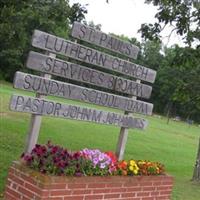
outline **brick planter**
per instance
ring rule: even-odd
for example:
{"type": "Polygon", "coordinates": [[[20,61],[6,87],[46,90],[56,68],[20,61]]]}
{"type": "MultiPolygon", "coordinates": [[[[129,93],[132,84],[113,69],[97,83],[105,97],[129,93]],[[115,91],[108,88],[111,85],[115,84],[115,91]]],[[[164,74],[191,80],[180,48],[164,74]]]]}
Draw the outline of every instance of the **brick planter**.
{"type": "Polygon", "coordinates": [[[171,194],[172,190],[173,178],[170,176],[136,176],[132,177],[128,176],[121,176],[99,177],[65,177],[51,176],[43,175],[28,168],[19,162],[15,161],[12,165],[9,170],[5,192],[5,200],[91,200],[102,199],[127,200],[131,199],[136,200],[157,200],[170,199],[171,194]]]}

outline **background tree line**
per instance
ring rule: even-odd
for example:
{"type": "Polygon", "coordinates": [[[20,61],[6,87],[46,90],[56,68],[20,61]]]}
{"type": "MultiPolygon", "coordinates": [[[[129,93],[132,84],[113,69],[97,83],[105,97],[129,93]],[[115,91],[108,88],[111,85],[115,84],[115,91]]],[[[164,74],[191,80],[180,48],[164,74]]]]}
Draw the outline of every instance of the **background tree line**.
{"type": "Polygon", "coordinates": [[[0,78],[8,81],[12,81],[15,70],[26,70],[24,63],[26,62],[27,54],[31,47],[31,37],[34,29],[37,29],[61,36],[67,38],[69,34],[70,29],[70,25],[75,21],[80,21],[85,18],[84,14],[88,12],[84,7],[77,3],[70,6],[68,0],[14,0],[0,0],[0,48],[1,46],[0,55],[0,78]]]}
{"type": "Polygon", "coordinates": [[[174,31],[181,37],[186,46],[183,48],[178,47],[177,45],[172,48],[165,48],[164,56],[158,69],[158,74],[156,82],[156,89],[153,96],[156,105],[155,110],[159,112],[164,112],[163,108],[166,108],[169,115],[174,113],[181,116],[186,119],[190,120],[191,119],[200,122],[200,72],[200,21],[200,0],[146,0],[146,4],[152,4],[158,8],[158,11],[154,17],[158,20],[153,24],[142,24],[140,31],[144,39],[158,42],[161,43],[161,32],[168,26],[172,27],[169,38],[174,31]],[[156,100],[157,97],[159,101],[156,100]]]}
{"type": "MultiPolygon", "coordinates": [[[[200,49],[198,45],[192,48],[193,43],[198,44],[200,37],[199,24],[200,26],[200,10],[199,4],[195,1],[173,0],[147,0],[146,3],[152,3],[159,8],[156,17],[159,21],[154,24],[143,24],[140,30],[145,41],[141,42],[134,38],[129,38],[123,35],[119,36],[112,34],[117,37],[135,44],[141,48],[138,58],[135,62],[145,66],[157,70],[157,75],[156,81],[153,87],[153,92],[150,101],[154,103],[154,112],[171,116],[180,116],[184,119],[190,119],[200,122],[200,49]],[[169,48],[163,46],[160,37],[160,32],[164,29],[167,24],[173,24],[174,28],[173,31],[182,36],[187,46],[183,48],[176,45],[169,48]]],[[[83,21],[87,12],[86,8],[79,4],[74,4],[70,6],[69,1],[63,0],[18,0],[14,1],[10,0],[1,0],[0,3],[0,68],[0,79],[12,82],[15,71],[19,70],[24,71],[28,71],[25,66],[27,55],[31,47],[30,43],[33,30],[37,29],[66,38],[70,37],[69,35],[73,21],[83,21]]],[[[100,29],[102,25],[91,23],[87,23],[94,28],[100,29]]],[[[89,46],[96,48],[92,45],[89,46]]]]}

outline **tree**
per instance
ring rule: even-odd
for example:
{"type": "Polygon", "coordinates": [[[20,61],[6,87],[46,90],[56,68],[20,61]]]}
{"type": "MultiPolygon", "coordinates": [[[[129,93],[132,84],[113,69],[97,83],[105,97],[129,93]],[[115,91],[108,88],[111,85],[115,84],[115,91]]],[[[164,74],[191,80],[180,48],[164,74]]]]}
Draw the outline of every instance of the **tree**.
{"type": "Polygon", "coordinates": [[[199,144],[197,154],[196,161],[194,169],[193,176],[192,180],[195,181],[200,181],[200,137],[199,139],[199,144]]]}
{"type": "Polygon", "coordinates": [[[158,70],[160,66],[162,60],[164,56],[161,53],[162,48],[162,44],[160,42],[154,41],[145,41],[147,42],[143,42],[142,46],[143,58],[143,64],[150,67],[151,68],[155,70],[158,70]]]}
{"type": "Polygon", "coordinates": [[[145,2],[149,4],[152,3],[153,5],[158,7],[158,11],[155,17],[158,21],[153,24],[142,24],[140,31],[141,31],[142,35],[143,38],[160,40],[160,33],[164,30],[167,25],[170,25],[172,27],[172,31],[169,35],[169,38],[172,33],[172,32],[176,31],[177,34],[181,36],[184,42],[190,46],[194,43],[199,43],[200,41],[200,28],[199,30],[200,22],[200,2],[197,0],[146,0],[145,2]]]}
{"type": "Polygon", "coordinates": [[[88,21],[84,21],[83,23],[88,26],[89,26],[94,29],[101,31],[101,29],[102,25],[100,24],[96,24],[92,21],[86,22],[88,21]]]}
{"type": "Polygon", "coordinates": [[[44,31],[64,37],[68,37],[68,33],[70,29],[69,24],[74,20],[72,19],[81,21],[84,17],[84,14],[87,12],[86,9],[79,4],[72,5],[70,8],[68,1],[64,0],[31,0],[27,1],[23,0],[15,0],[17,1],[9,0],[4,0],[0,2],[0,44],[1,48],[0,53],[0,78],[11,81],[16,70],[27,70],[24,66],[28,51],[30,50],[30,46],[31,36],[34,29],[38,29],[44,31]]]}
{"type": "Polygon", "coordinates": [[[84,18],[85,20],[85,14],[87,13],[87,9],[85,7],[78,3],[74,3],[76,4],[73,4],[70,10],[69,19],[71,24],[72,24],[76,21],[81,22],[84,18]]]}
{"type": "MultiPolygon", "coordinates": [[[[200,24],[200,2],[196,0],[146,0],[146,3],[153,3],[153,5],[158,6],[158,12],[155,16],[158,21],[153,24],[142,24],[140,31],[141,31],[143,38],[153,40],[160,40],[161,37],[160,34],[164,28],[168,25],[174,26],[169,36],[174,30],[178,35],[182,36],[183,41],[190,47],[195,43],[197,44],[195,49],[189,48],[176,48],[176,52],[171,64],[173,64],[169,67],[178,73],[173,75],[177,78],[176,86],[173,95],[173,101],[177,103],[177,100],[182,107],[184,112],[183,115],[187,113],[189,119],[192,114],[194,118],[200,111],[200,85],[200,30],[199,28],[200,24]]],[[[200,181],[200,167],[199,163],[200,155],[200,147],[197,153],[197,158],[192,179],[200,181]]],[[[169,66],[163,68],[163,71],[167,71],[169,66]]]]}
{"type": "Polygon", "coordinates": [[[154,99],[155,103],[155,109],[157,109],[160,113],[165,106],[166,113],[170,114],[172,110],[177,111],[173,115],[179,115],[186,119],[190,119],[191,118],[198,121],[197,114],[200,110],[199,109],[200,87],[198,83],[199,73],[200,67],[198,63],[199,59],[199,52],[191,48],[181,48],[176,45],[172,48],[165,48],[165,55],[160,63],[160,67],[157,72],[158,72],[156,81],[155,85],[156,95],[157,98],[154,99]],[[156,101],[159,99],[160,103],[156,101]],[[157,84],[159,88],[157,90],[157,84]]]}
{"type": "MultiPolygon", "coordinates": [[[[196,48],[184,48],[180,48],[176,46],[172,51],[174,55],[170,58],[170,54],[166,53],[164,61],[165,63],[163,67],[158,72],[157,80],[160,80],[162,86],[162,80],[170,86],[168,88],[173,97],[170,99],[171,104],[178,103],[180,108],[178,111],[180,114],[186,118],[192,118],[199,122],[199,118],[197,115],[197,110],[199,113],[199,101],[200,97],[199,90],[199,83],[200,77],[199,73],[200,67],[200,46],[196,45],[196,48]],[[170,74],[176,73],[176,78],[175,85],[171,84],[171,82],[174,78],[170,74]],[[170,88],[174,90],[173,94],[170,88]],[[170,81],[167,81],[165,77],[170,81]]],[[[189,1],[181,0],[146,0],[146,3],[152,3],[153,5],[158,7],[158,11],[155,16],[158,21],[154,24],[143,24],[140,30],[142,35],[145,39],[154,40],[160,40],[162,29],[163,31],[168,24],[173,27],[172,31],[169,35],[174,31],[178,34],[182,36],[183,41],[190,47],[192,46],[192,44],[200,42],[200,31],[199,27],[200,23],[200,2],[196,0],[187,0],[189,1]]],[[[161,89],[165,91],[167,85],[161,89]]],[[[162,92],[160,90],[160,95],[162,92]]]]}

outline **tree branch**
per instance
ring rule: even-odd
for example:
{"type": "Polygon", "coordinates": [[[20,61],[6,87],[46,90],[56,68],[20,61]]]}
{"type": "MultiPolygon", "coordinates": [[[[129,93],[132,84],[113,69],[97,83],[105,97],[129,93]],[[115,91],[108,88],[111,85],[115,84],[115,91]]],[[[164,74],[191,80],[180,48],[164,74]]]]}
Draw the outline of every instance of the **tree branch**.
{"type": "Polygon", "coordinates": [[[167,46],[168,44],[170,39],[172,35],[172,34],[177,28],[176,27],[172,29],[169,35],[168,35],[163,38],[168,38],[167,42],[167,46]]]}

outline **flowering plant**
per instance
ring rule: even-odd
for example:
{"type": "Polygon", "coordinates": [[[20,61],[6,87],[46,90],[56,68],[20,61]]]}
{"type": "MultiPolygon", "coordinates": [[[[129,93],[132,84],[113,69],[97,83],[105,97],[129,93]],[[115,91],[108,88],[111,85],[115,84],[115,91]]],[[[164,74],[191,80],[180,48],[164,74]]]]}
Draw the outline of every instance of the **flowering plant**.
{"type": "Polygon", "coordinates": [[[96,150],[84,149],[81,151],[80,152],[84,159],[89,160],[90,162],[90,170],[86,171],[88,172],[87,175],[107,175],[112,174],[112,173],[114,170],[113,166],[115,166],[115,164],[114,162],[108,154],[104,153],[97,149],[96,150]]]}
{"type": "Polygon", "coordinates": [[[100,176],[111,175],[158,175],[164,173],[164,166],[158,162],[140,161],[133,160],[125,161],[118,161],[114,153],[110,152],[102,152],[96,148],[95,150],[89,149],[84,149],[80,151],[74,152],[68,150],[56,145],[52,145],[49,141],[46,145],[41,145],[37,144],[30,154],[22,154],[22,161],[31,168],[41,172],[45,174],[60,175],[83,176],[91,176],[96,175],[100,176]]]}
{"type": "Polygon", "coordinates": [[[118,162],[118,173],[121,175],[157,175],[164,174],[165,172],[164,165],[158,162],[143,161],[139,160],[140,161],[132,160],[127,161],[123,160],[118,162]]]}

